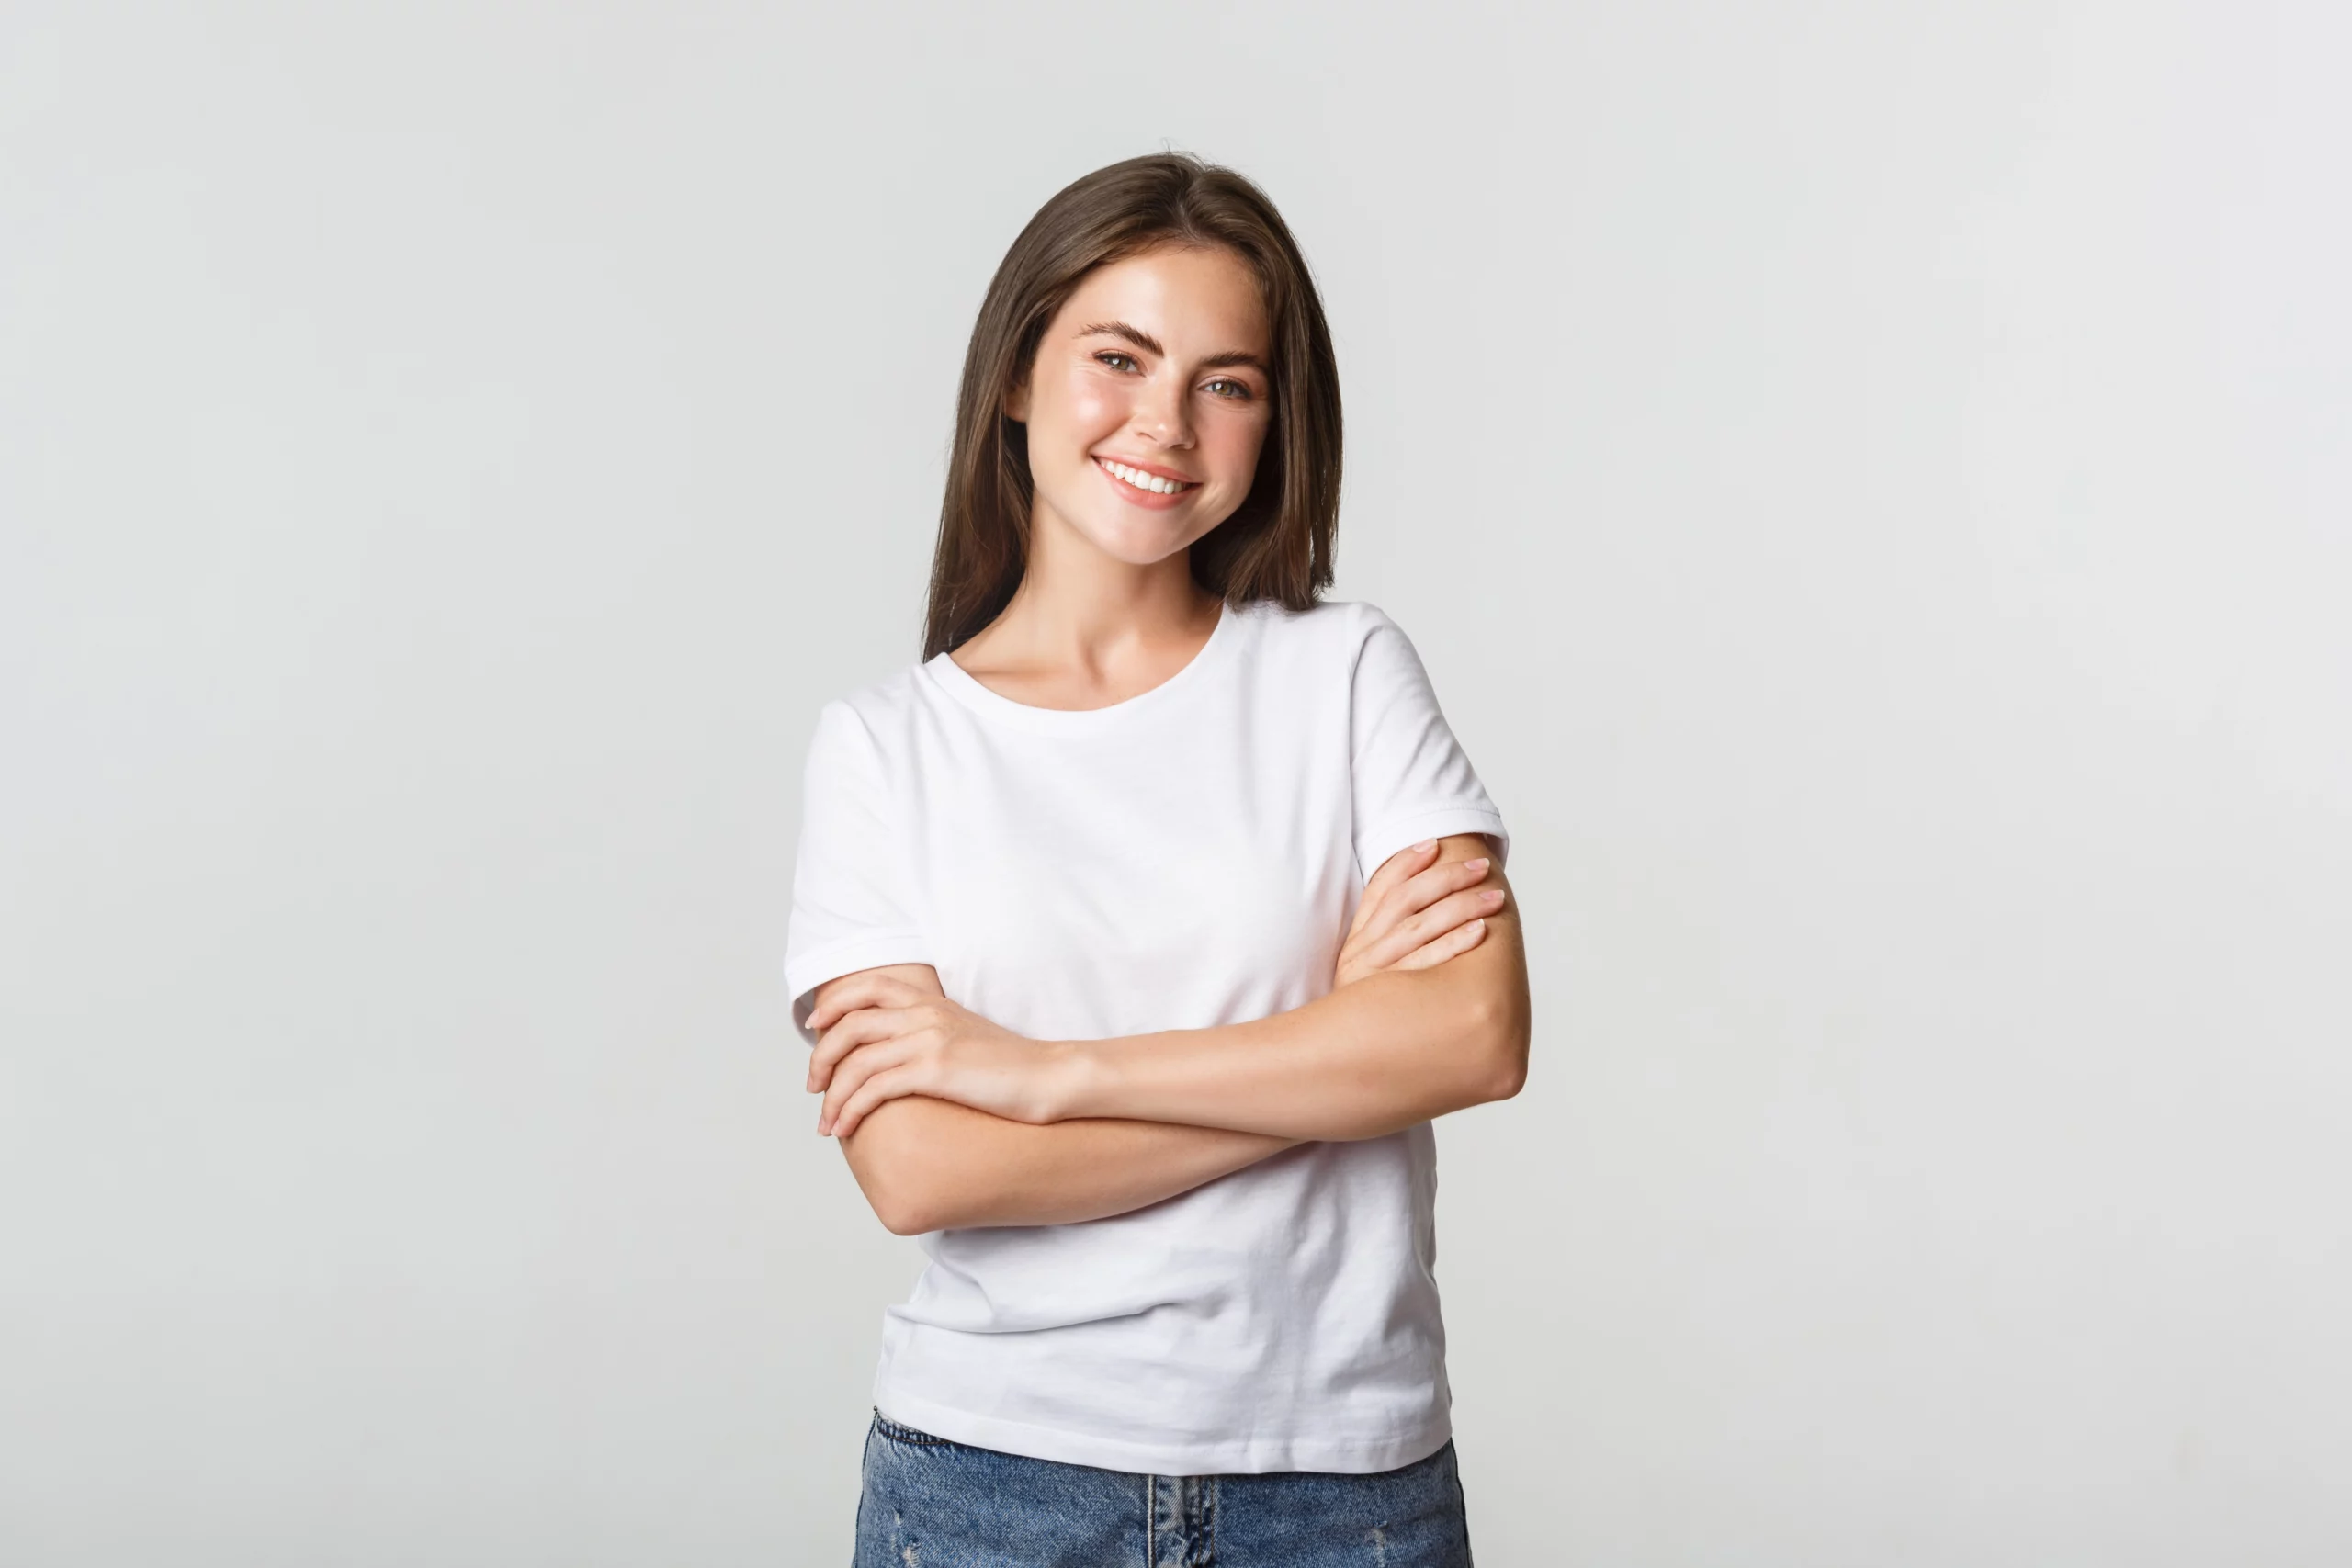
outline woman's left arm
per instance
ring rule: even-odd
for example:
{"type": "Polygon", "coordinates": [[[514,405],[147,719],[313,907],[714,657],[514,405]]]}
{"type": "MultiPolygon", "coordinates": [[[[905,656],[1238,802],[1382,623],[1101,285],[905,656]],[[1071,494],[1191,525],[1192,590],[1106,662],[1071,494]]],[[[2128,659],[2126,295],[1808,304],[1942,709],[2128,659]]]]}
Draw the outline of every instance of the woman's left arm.
{"type": "MultiPolygon", "coordinates": [[[[1467,1106],[1514,1096],[1525,1080],[1531,1035],[1531,1004],[1521,920],[1501,869],[1490,863],[1480,885],[1504,893],[1477,943],[1428,968],[1372,973],[1295,1009],[1242,1023],[1095,1040],[1036,1041],[1017,1036],[953,1005],[928,1014],[919,1030],[877,1001],[873,1024],[826,1037],[817,1063],[825,1098],[820,1129],[845,1135],[873,1105],[904,1094],[927,1094],[1031,1122],[1098,1116],[1178,1122],[1309,1140],[1342,1141],[1381,1136],[1467,1106]]],[[[1442,839],[1439,861],[1464,860],[1490,852],[1477,833],[1442,839]]]]}

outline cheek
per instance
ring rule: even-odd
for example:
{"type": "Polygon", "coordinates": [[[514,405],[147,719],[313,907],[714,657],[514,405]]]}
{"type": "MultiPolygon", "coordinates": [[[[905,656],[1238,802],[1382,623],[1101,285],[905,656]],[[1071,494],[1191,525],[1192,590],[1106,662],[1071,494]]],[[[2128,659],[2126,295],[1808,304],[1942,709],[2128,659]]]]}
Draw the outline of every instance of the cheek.
{"type": "Polygon", "coordinates": [[[1055,388],[1044,412],[1049,435],[1059,435],[1080,446],[1091,446],[1120,426],[1129,410],[1116,385],[1099,378],[1080,375],[1055,388]]]}
{"type": "Polygon", "coordinates": [[[1204,433],[1204,444],[1213,450],[1217,468],[1246,487],[1252,478],[1272,422],[1268,415],[1237,416],[1217,422],[1213,429],[1204,433]]]}

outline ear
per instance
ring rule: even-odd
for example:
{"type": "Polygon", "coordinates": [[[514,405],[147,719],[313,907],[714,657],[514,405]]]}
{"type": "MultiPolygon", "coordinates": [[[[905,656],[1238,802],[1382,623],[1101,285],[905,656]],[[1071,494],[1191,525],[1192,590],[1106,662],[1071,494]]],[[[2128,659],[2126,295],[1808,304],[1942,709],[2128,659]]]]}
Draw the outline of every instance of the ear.
{"type": "Polygon", "coordinates": [[[1026,423],[1029,400],[1029,389],[1025,379],[1007,389],[1001,405],[1001,411],[1004,417],[1016,423],[1026,423]]]}

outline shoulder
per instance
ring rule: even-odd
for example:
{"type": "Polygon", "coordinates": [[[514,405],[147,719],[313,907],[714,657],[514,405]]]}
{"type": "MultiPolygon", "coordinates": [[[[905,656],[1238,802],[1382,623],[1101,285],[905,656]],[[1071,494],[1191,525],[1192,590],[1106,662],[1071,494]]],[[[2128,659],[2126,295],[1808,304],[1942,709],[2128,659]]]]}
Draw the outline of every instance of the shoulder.
{"type": "Polygon", "coordinates": [[[1421,667],[1418,652],[1403,627],[1377,604],[1360,600],[1325,601],[1301,615],[1295,635],[1316,643],[1341,664],[1352,683],[1384,684],[1415,677],[1421,667]]]}
{"type": "Polygon", "coordinates": [[[887,758],[900,750],[913,728],[912,720],[922,705],[927,680],[918,665],[909,665],[880,678],[867,682],[823,701],[816,714],[811,742],[812,756],[844,747],[887,758]]]}
{"type": "Polygon", "coordinates": [[[1425,669],[1414,644],[1396,620],[1372,601],[1324,600],[1295,612],[1274,601],[1258,601],[1247,609],[1254,645],[1248,657],[1260,681],[1295,691],[1339,689],[1358,704],[1381,702],[1396,694],[1411,692],[1428,682],[1425,669]]]}
{"type": "Polygon", "coordinates": [[[884,676],[845,691],[828,700],[823,709],[854,716],[871,724],[884,725],[915,709],[922,701],[926,678],[920,664],[910,664],[884,676]]]}
{"type": "Polygon", "coordinates": [[[1243,613],[1255,623],[1261,637],[1270,642],[1316,647],[1354,653],[1368,640],[1385,634],[1403,635],[1393,620],[1375,604],[1355,600],[1322,600],[1303,610],[1293,610],[1274,600],[1261,600],[1245,606],[1243,613]]]}

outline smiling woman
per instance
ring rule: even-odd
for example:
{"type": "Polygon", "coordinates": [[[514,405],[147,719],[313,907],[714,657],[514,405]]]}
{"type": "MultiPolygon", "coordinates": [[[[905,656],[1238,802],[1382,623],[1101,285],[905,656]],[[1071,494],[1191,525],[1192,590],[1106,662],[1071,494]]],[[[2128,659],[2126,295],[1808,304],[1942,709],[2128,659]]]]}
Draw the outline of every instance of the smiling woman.
{"type": "Polygon", "coordinates": [[[808,755],[785,973],[820,1114],[883,1224],[918,1238],[932,1262],[908,1301],[887,1309],[859,1512],[857,1561],[1185,1561],[1302,1565],[1343,1561],[1372,1538],[1397,1567],[1469,1562],[1434,1272],[1435,1117],[1518,1092],[1531,1025],[1504,822],[1447,725],[1412,643],[1375,605],[1327,599],[1340,468],[1339,387],[1321,308],[1294,242],[1263,194],[1236,174],[1167,154],[1101,169],[1056,196],[1022,231],[991,284],[967,357],[921,662],[824,705],[808,755]]]}
{"type": "Polygon", "coordinates": [[[1265,195],[1238,175],[1174,154],[1119,163],[1072,183],[1041,209],[1011,245],[982,302],[963,369],[922,649],[926,658],[962,645],[998,620],[1029,572],[1034,499],[1057,488],[1083,513],[1069,479],[1095,451],[1164,478],[1207,481],[1198,452],[1145,430],[1125,444],[1071,432],[1074,452],[1030,451],[1037,434],[1020,409],[1023,391],[1075,361],[1151,383],[1154,394],[1182,386],[1188,414],[1212,397],[1228,400],[1244,392],[1258,434],[1238,495],[1227,485],[1190,503],[1185,553],[1154,561],[1153,581],[1184,573],[1203,589],[1266,596],[1303,609],[1329,585],[1340,494],[1342,421],[1337,366],[1320,302],[1297,245],[1265,195]],[[1100,280],[1122,283],[1092,309],[1067,310],[1082,288],[1100,280]]]}
{"type": "Polygon", "coordinates": [[[1026,456],[1037,500],[1077,526],[1095,516],[1078,487],[1102,485],[1127,507],[1162,515],[1159,521],[1123,509],[1104,511],[1096,546],[1137,562],[1164,558],[1230,516],[1250,495],[1272,416],[1267,314],[1256,276],[1230,250],[1168,243],[1102,266],[1085,278],[1046,327],[1028,378],[1007,393],[1003,412],[1027,430],[1026,456]]]}

